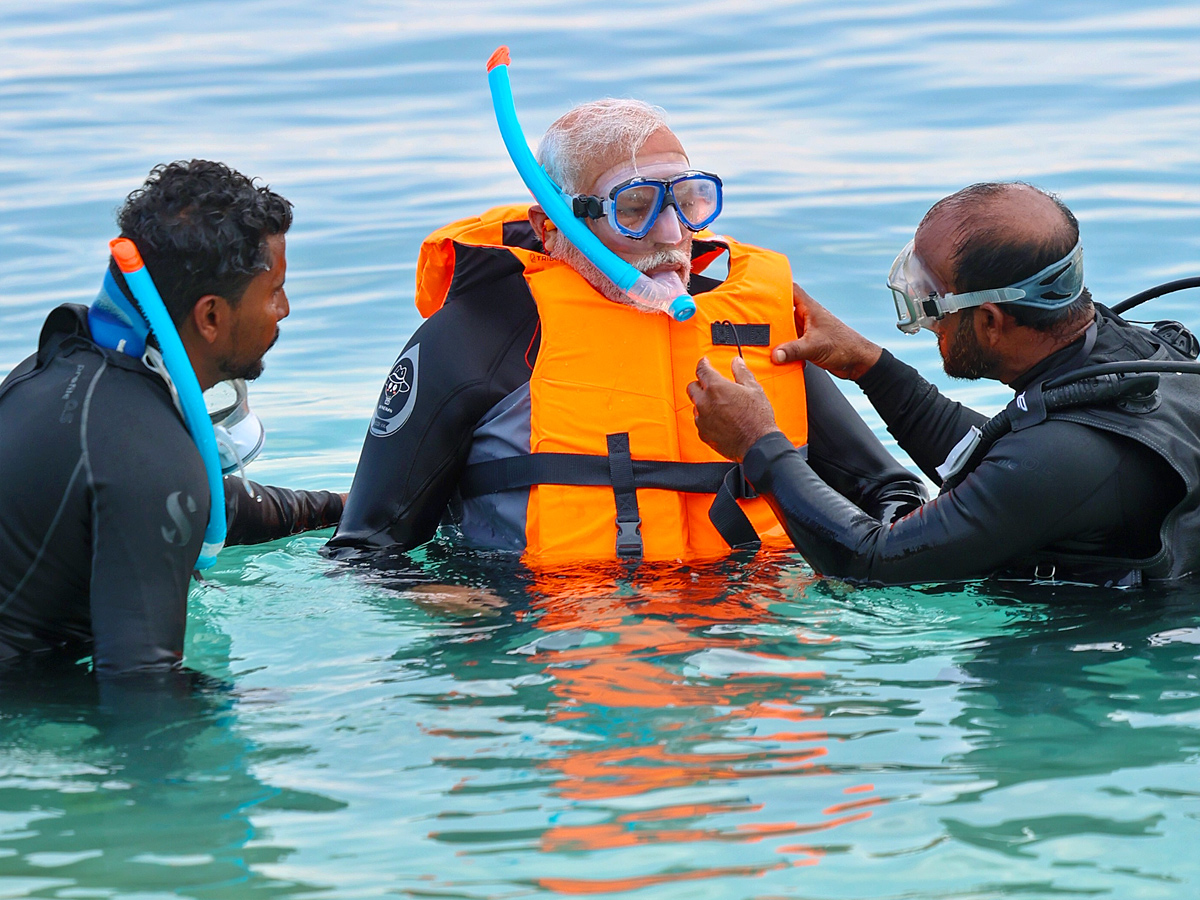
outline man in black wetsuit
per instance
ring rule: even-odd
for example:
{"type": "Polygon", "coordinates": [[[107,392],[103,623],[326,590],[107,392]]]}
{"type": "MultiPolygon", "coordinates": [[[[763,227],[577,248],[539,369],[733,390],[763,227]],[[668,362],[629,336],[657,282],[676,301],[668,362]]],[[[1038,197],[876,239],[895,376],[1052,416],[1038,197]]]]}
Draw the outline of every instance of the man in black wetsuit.
{"type": "Polygon", "coordinates": [[[996,378],[1018,393],[1005,413],[1012,430],[987,429],[984,444],[975,437],[987,418],[946,398],[912,369],[838,320],[796,288],[799,339],[775,349],[776,362],[804,359],[862,387],[896,439],[926,474],[944,488],[939,497],[890,525],[871,518],[827,490],[773,428],[771,407],[735,361],[732,383],[702,360],[691,388],[701,437],[725,456],[742,462],[746,477],[766,496],[797,547],[821,574],[874,583],[909,583],[967,579],[995,574],[1118,585],[1178,579],[1200,568],[1200,384],[1194,374],[1164,374],[1154,391],[1122,389],[1124,399],[1073,403],[1056,394],[1053,380],[1094,364],[1144,360],[1189,361],[1188,341],[1172,341],[1167,330],[1140,328],[1093,303],[1083,284],[1077,221],[1063,203],[1027,184],[976,184],[937,203],[926,216],[889,277],[903,328],[930,327],[937,335],[946,373],[957,378],[996,378]]]}
{"type": "MultiPolygon", "coordinates": [[[[204,465],[163,378],[136,357],[93,342],[86,307],[66,303],[49,313],[36,351],[0,385],[0,669],[47,657],[78,659],[91,655],[96,675],[160,674],[178,669],[182,657],[188,585],[209,516],[210,496],[204,465]]],[[[219,163],[196,160],[155,168],[143,187],[130,195],[118,217],[123,236],[134,240],[160,292],[203,390],[227,378],[255,378],[289,308],[285,290],[285,234],[293,218],[289,201],[219,163]]],[[[342,495],[256,486],[252,498],[239,479],[226,479],[227,543],[254,543],[336,523],[342,509],[342,495]]],[[[121,291],[128,291],[114,265],[112,270],[121,291]]]]}

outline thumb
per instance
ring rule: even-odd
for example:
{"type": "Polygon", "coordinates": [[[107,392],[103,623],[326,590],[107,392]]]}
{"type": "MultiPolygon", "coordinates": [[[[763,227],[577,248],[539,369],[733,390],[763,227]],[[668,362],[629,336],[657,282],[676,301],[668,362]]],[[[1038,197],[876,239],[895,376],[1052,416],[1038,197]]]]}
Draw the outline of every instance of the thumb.
{"type": "Polygon", "coordinates": [[[808,340],[807,334],[796,339],[784,343],[778,346],[772,351],[771,358],[775,364],[782,364],[807,360],[811,355],[807,348],[808,340]]]}
{"type": "Polygon", "coordinates": [[[735,357],[732,363],[731,369],[735,380],[738,384],[747,385],[757,385],[757,379],[742,357],[735,357]]]}

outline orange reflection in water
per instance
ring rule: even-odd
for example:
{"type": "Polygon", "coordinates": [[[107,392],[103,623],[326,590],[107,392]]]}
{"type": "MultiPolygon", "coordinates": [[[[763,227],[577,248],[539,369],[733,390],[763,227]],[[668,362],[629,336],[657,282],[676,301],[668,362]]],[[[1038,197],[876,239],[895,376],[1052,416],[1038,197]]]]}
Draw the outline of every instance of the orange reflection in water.
{"type": "MultiPolygon", "coordinates": [[[[768,651],[763,644],[830,643],[772,615],[769,605],[784,598],[778,571],[759,571],[749,587],[730,582],[730,569],[655,571],[643,567],[634,576],[601,572],[538,575],[534,588],[536,627],[544,632],[575,631],[604,637],[604,643],[536,651],[534,657],[554,679],[549,721],[600,737],[603,747],[587,741],[562,741],[559,755],[539,765],[557,776],[553,793],[603,821],[553,825],[542,834],[539,848],[546,853],[617,851],[653,845],[757,843],[822,832],[870,817],[869,807],[883,802],[868,784],[847,788],[859,796],[814,812],[814,821],[771,821],[772,804],[734,799],[679,804],[677,792],[726,786],[725,792],[762,780],[829,775],[825,730],[794,725],[819,719],[819,711],[798,703],[824,672],[798,657],[768,651]],[[702,658],[723,653],[713,674],[705,671],[702,658]],[[768,821],[720,822],[761,815],[768,821]]],[[[593,879],[547,877],[537,880],[542,887],[566,894],[612,893],[683,880],[756,876],[783,868],[817,864],[825,851],[805,844],[781,844],[772,848],[789,859],[734,866],[711,865],[666,872],[593,879]]]]}

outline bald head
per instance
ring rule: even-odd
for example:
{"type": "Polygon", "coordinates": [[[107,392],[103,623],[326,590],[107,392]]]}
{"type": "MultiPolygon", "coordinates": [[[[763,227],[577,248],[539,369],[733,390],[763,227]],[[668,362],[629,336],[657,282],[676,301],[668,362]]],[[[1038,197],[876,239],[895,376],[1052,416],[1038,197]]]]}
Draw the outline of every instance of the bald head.
{"type": "MultiPolygon", "coordinates": [[[[964,293],[1002,288],[1024,280],[1068,255],[1079,241],[1079,227],[1075,216],[1057,197],[1026,183],[976,183],[939,201],[927,213],[916,231],[914,251],[937,281],[942,292],[964,293]]],[[[1043,310],[1017,304],[1004,304],[1004,312],[1033,327],[1053,327],[1092,312],[1090,295],[1086,290],[1077,302],[1060,310],[1043,310]]]]}
{"type": "Polygon", "coordinates": [[[937,274],[948,281],[945,288],[956,293],[1005,287],[1030,276],[1068,254],[1079,240],[1078,223],[1070,210],[1055,197],[1029,184],[1015,183],[982,183],[969,186],[939,201],[926,214],[916,233],[916,252],[927,265],[931,265],[936,257],[941,264],[937,274]]]}

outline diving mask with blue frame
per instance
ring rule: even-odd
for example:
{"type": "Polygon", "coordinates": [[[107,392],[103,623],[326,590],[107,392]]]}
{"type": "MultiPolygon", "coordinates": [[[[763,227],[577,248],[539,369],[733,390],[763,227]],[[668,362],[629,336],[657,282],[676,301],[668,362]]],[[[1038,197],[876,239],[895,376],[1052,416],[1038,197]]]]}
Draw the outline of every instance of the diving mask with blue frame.
{"type": "Polygon", "coordinates": [[[639,240],[647,236],[666,207],[673,207],[681,224],[692,232],[698,232],[712,223],[720,214],[723,203],[723,186],[720,178],[713,174],[696,170],[688,170],[666,179],[635,176],[613,187],[606,198],[584,195],[572,197],[572,209],[577,218],[599,219],[607,217],[614,231],[630,238],[639,240]]]}
{"type": "Polygon", "coordinates": [[[914,249],[914,241],[910,241],[896,258],[888,275],[888,286],[893,295],[898,319],[897,328],[906,333],[915,335],[921,328],[932,329],[933,323],[953,312],[990,303],[1008,303],[1048,310],[1060,309],[1072,303],[1083,294],[1084,279],[1081,243],[1077,243],[1070,253],[1030,277],[1007,287],[956,294],[939,292],[935,282],[914,249]]]}

